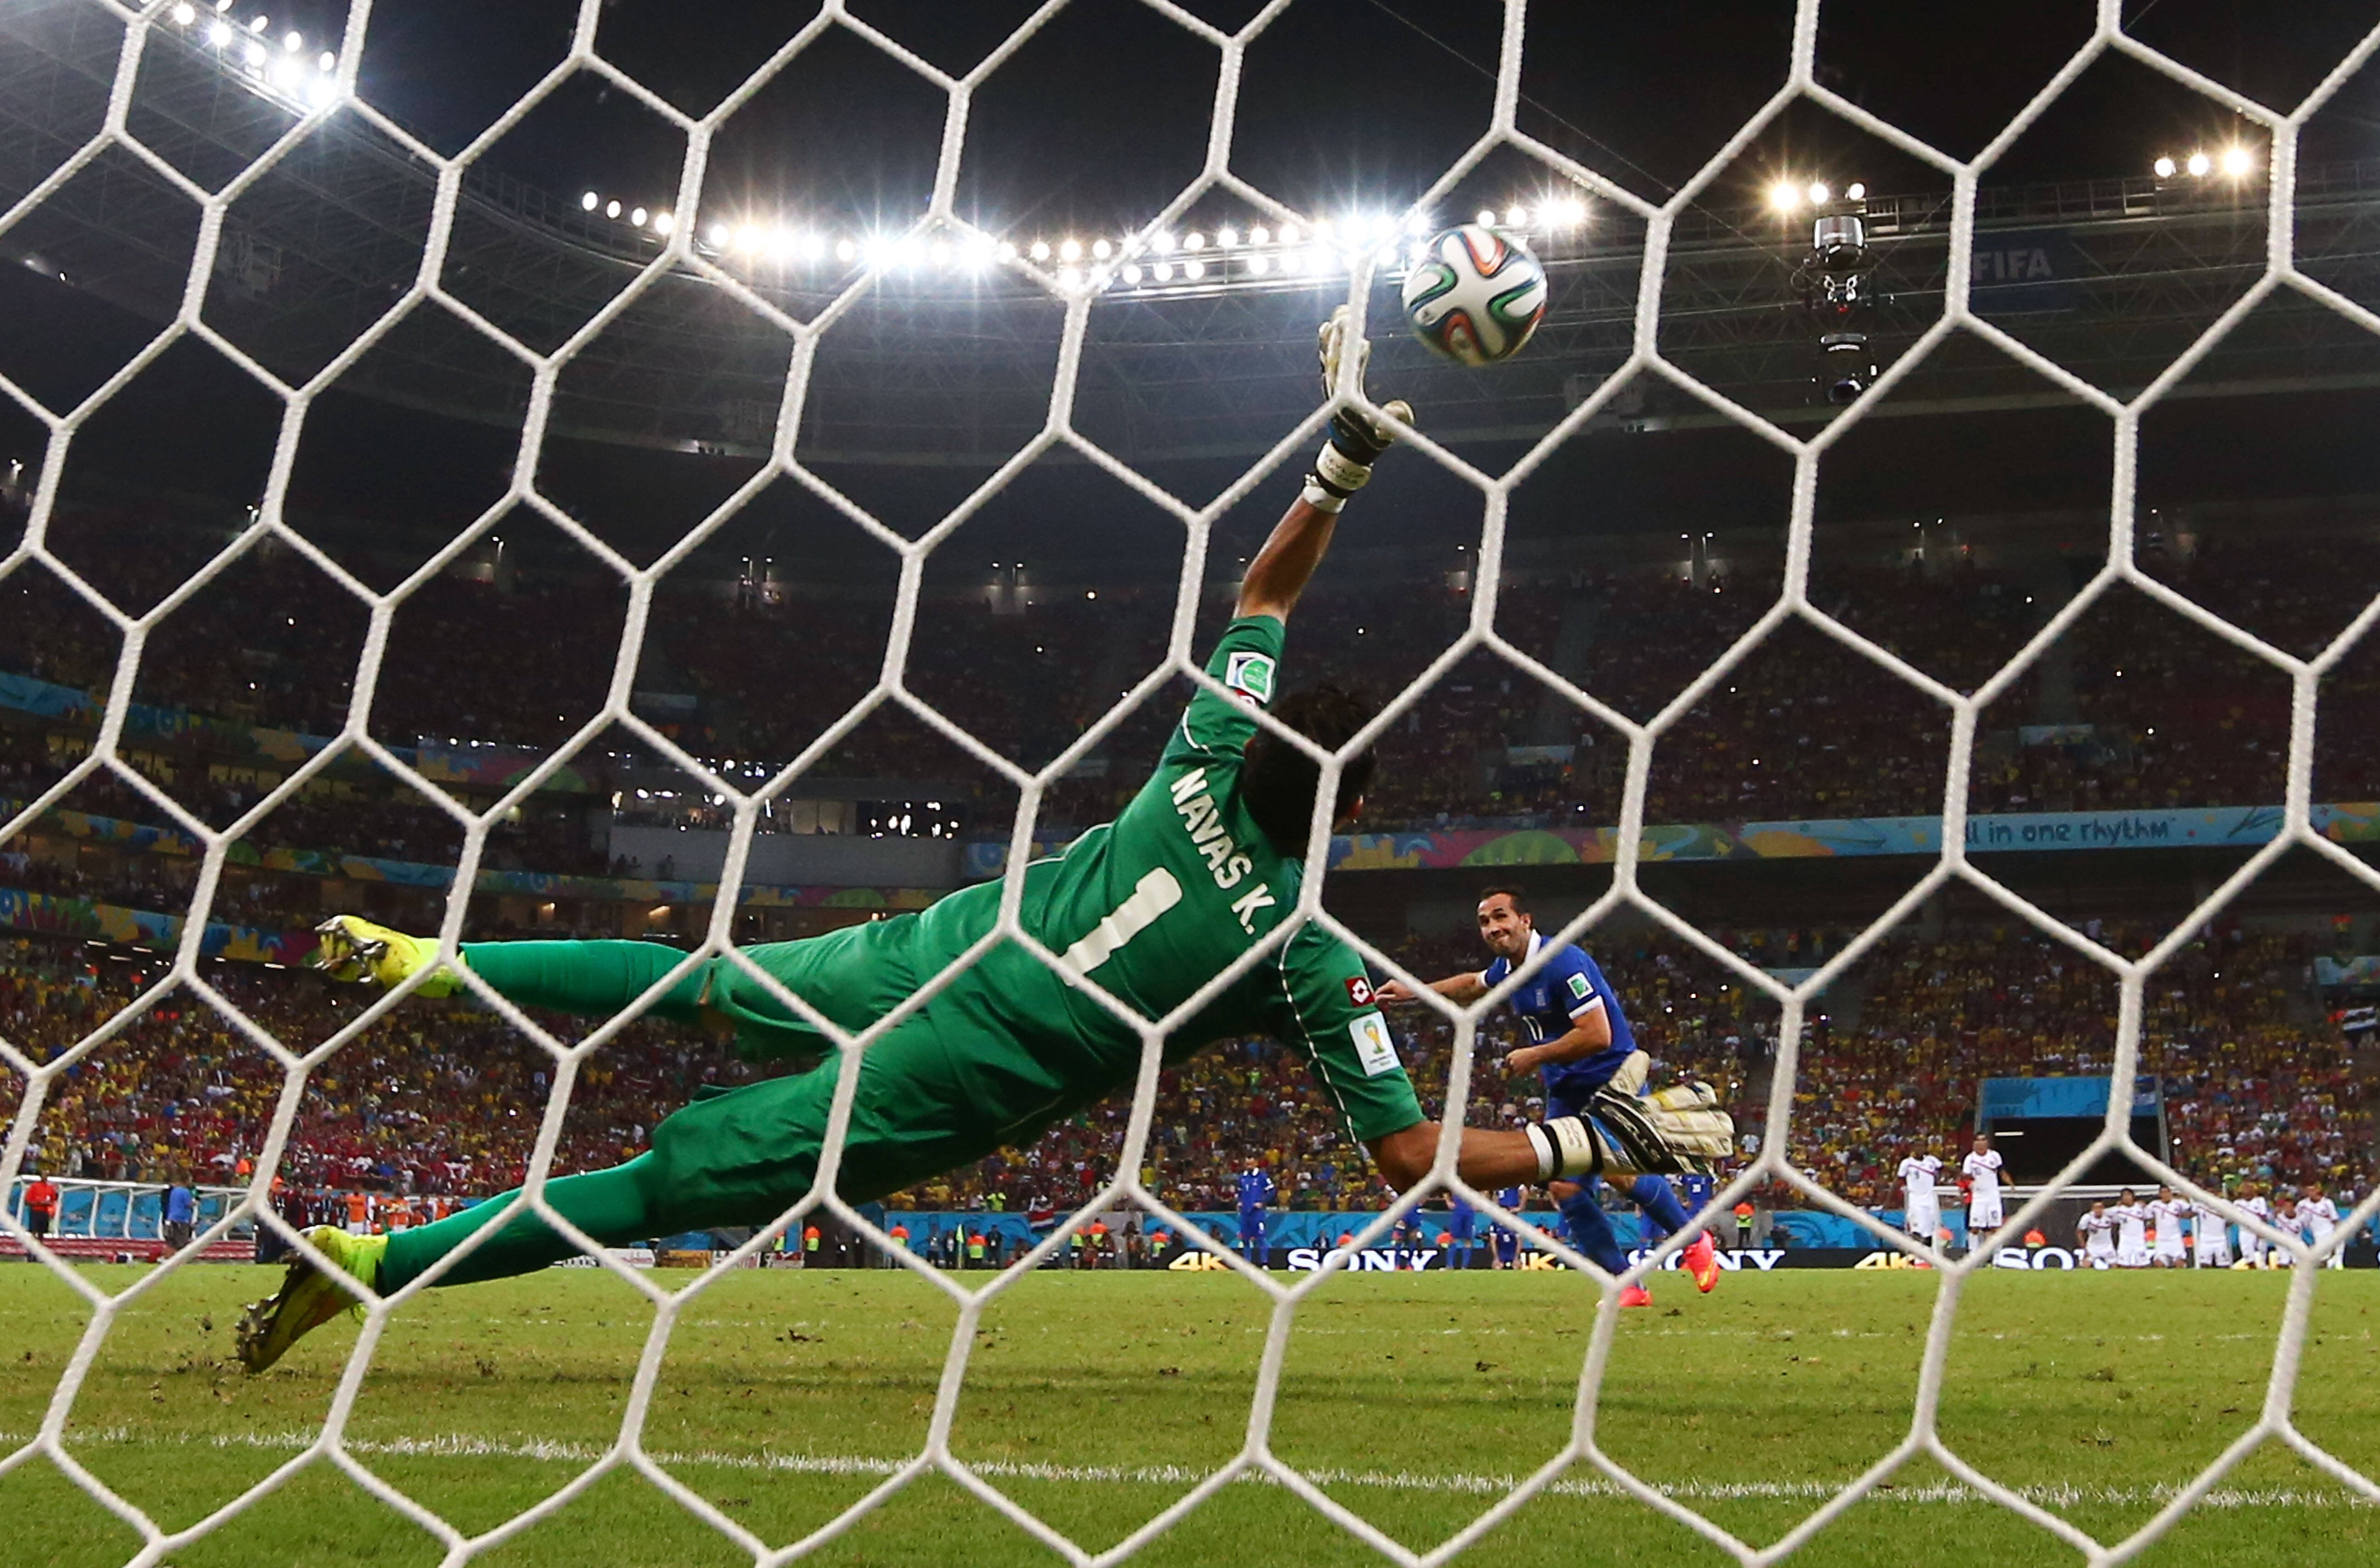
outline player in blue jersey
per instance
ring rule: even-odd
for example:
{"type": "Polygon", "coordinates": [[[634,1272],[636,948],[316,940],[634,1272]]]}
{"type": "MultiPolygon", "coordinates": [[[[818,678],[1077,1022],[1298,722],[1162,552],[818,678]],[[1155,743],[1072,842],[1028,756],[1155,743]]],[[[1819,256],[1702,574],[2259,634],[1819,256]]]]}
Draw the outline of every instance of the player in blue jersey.
{"type": "MultiPolygon", "coordinates": [[[[1476,1001],[1519,968],[1536,967],[1507,1000],[1529,1034],[1529,1044],[1510,1053],[1506,1065],[1516,1074],[1535,1069],[1542,1076],[1548,1116],[1582,1111],[1602,1092],[1634,1098],[1644,1093],[1650,1058],[1637,1047],[1619,999],[1594,961],[1573,943],[1548,949],[1518,888],[1498,887],[1485,891],[1476,910],[1480,935],[1495,957],[1487,969],[1431,981],[1430,990],[1458,1003],[1476,1001]]],[[[1557,1181],[1548,1187],[1576,1246],[1599,1267],[1614,1274],[1625,1271],[1627,1258],[1598,1200],[1597,1179],[1557,1181]]],[[[1644,1175],[1627,1189],[1662,1240],[1685,1229],[1689,1218],[1666,1178],[1644,1175]]],[[[1682,1254],[1682,1263],[1704,1293],[1715,1287],[1718,1276],[1715,1246],[1705,1232],[1682,1254]]],[[[1413,1002],[1415,993],[1393,980],[1375,992],[1381,1003],[1413,1002]]],[[[1649,1306],[1650,1292],[1638,1284],[1622,1292],[1621,1306],[1649,1306]]]]}
{"type": "Polygon", "coordinates": [[[1272,1178],[1257,1164],[1252,1163],[1236,1180],[1240,1248],[1259,1268],[1266,1266],[1267,1253],[1266,1222],[1268,1206],[1273,1201],[1277,1190],[1272,1178]]]}
{"type": "MultiPolygon", "coordinates": [[[[1500,1224],[1491,1237],[1491,1267],[1495,1269],[1510,1269],[1517,1267],[1521,1239],[1518,1233],[1500,1224]]],[[[1509,1213],[1519,1215],[1524,1203],[1524,1188],[1513,1186],[1497,1191],[1493,1196],[1496,1204],[1509,1213]]]]}
{"type": "Polygon", "coordinates": [[[1450,1197],[1450,1217],[1447,1267],[1460,1270],[1468,1268],[1475,1236],[1476,1211],[1460,1197],[1450,1197]]]}

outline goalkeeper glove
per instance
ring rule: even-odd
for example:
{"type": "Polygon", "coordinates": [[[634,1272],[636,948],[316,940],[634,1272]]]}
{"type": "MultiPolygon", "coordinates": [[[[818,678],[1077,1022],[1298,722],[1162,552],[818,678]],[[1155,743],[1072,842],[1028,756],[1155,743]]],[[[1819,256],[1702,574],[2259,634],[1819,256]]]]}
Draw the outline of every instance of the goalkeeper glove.
{"type": "MultiPolygon", "coordinates": [[[[393,989],[436,961],[436,942],[413,937],[352,916],[334,916],[316,927],[319,939],[312,964],[336,979],[376,983],[383,989],[393,989]]],[[[419,988],[416,994],[427,998],[448,997],[460,988],[461,980],[451,966],[443,966],[419,988]]]]}
{"type": "Polygon", "coordinates": [[[1556,1118],[1526,1127],[1538,1156],[1541,1180],[1592,1175],[1618,1178],[1646,1174],[1712,1173],[1717,1162],[1734,1154],[1733,1124],[1707,1082],[1667,1088],[1643,1099],[1608,1088],[1595,1093],[1588,1115],[1556,1118]]]}
{"type": "MultiPolygon", "coordinates": [[[[1373,421],[1350,404],[1333,407],[1329,437],[1305,478],[1303,498],[1318,509],[1336,513],[1353,492],[1368,481],[1373,463],[1399,437],[1393,425],[1373,421]]],[[[1336,398],[1342,360],[1351,351],[1354,357],[1354,388],[1360,395],[1369,350],[1368,343],[1354,335],[1347,307],[1341,304],[1320,328],[1318,345],[1325,397],[1336,398]]],[[[1412,424],[1414,416],[1410,406],[1401,399],[1381,405],[1381,411],[1399,422],[1412,424]]]]}

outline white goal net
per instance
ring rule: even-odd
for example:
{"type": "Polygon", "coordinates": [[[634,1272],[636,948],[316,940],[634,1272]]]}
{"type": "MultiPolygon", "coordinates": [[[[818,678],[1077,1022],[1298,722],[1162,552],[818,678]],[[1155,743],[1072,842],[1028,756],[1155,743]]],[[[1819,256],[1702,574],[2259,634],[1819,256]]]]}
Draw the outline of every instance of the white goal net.
{"type": "MultiPolygon", "coordinates": [[[[103,154],[136,158],[202,213],[180,312],[79,403],[56,407],[4,380],[0,390],[47,431],[26,531],[5,570],[38,564],[80,593],[123,638],[104,719],[90,754],[8,822],[13,836],[84,780],[112,773],[205,846],[190,917],[170,968],[126,1011],[47,1061],[0,1039],[0,1056],[26,1086],[0,1159],[0,1192],[24,1167],[46,1099],[156,998],[175,991],[207,999],[286,1076],[246,1199],[140,1282],[112,1296],[8,1217],[3,1222],[91,1314],[38,1430],[0,1459],[0,1475],[46,1461],[141,1536],[139,1565],[163,1563],[314,1466],[334,1467],[431,1533],[459,1563],[551,1516],[603,1475],[632,1468],[758,1562],[791,1562],[822,1547],[922,1476],[940,1472],[1075,1563],[1130,1557],[1234,1481],[1269,1477],[1391,1562],[1425,1562],[1271,1450],[1268,1439],[1293,1320],[1331,1269],[1285,1283],[1201,1233],[1139,1182],[1165,1039],[1292,931],[1293,921],[1170,1017],[1152,1022],[1072,974],[1146,1042],[1117,1174],[1031,1253],[984,1282],[942,1272],[892,1244],[836,1193],[836,1166],[862,1052],[965,966],[935,976],[903,1013],[854,1039],[740,956],[731,931],[759,808],[879,709],[906,709],[1020,792],[998,933],[1067,972],[1017,921],[1024,871],[1044,792],[1170,683],[1205,678],[1192,637],[1216,520],[1321,435],[1325,403],[1211,500],[1176,496],[1079,432],[1075,397],[1087,334],[1115,275],[1203,201],[1223,193],[1282,225],[1316,219],[1233,172],[1243,63],[1287,0],[1229,32],[1165,0],[1146,3],[1220,62],[1203,166],[1111,260],[1038,261],[971,226],[956,202],[975,96],[1068,2],[1051,0],[962,76],[940,68],[831,0],[727,98],[698,119],[606,59],[601,0],[584,0],[567,58],[459,153],[443,155],[357,93],[358,72],[373,43],[371,0],[354,0],[322,80],[295,98],[298,117],[275,144],[212,187],[145,147],[128,119],[145,55],[216,21],[212,6],[91,3],[124,29],[103,128],[0,215],[5,236],[103,154]],[[168,1531],[79,1460],[68,1431],[79,1389],[119,1316],[236,1224],[283,1225],[268,1197],[310,1074],[407,997],[392,994],[301,1056],[241,1013],[201,964],[200,938],[229,847],[331,762],[326,750],[222,829],[197,820],[123,758],[125,715],[152,630],[264,541],[301,554],[371,611],[349,720],[338,739],[435,800],[446,799],[367,727],[395,609],[517,504],[532,506],[620,577],[630,608],[601,712],[485,814],[452,807],[467,843],[440,940],[453,952],[492,824],[564,766],[570,749],[617,725],[728,802],[735,827],[709,932],[678,972],[721,954],[842,1046],[839,1098],[816,1191],[733,1258],[673,1291],[579,1241],[656,1312],[615,1442],[571,1485],[490,1533],[471,1538],[376,1474],[348,1419],[393,1318],[429,1280],[373,1303],[320,1434],[264,1480],[189,1527],[168,1531]],[[686,151],[674,212],[709,212],[713,139],[729,116],[826,33],[855,34],[947,100],[932,197],[909,237],[977,249],[1064,308],[1045,427],[962,504],[915,539],[874,517],[806,467],[795,445],[818,355],[885,280],[868,266],[811,320],[793,319],[680,223],[628,287],[550,353],[511,339],[451,290],[443,272],[467,170],[565,79],[597,76],[684,133],[686,151]],[[766,470],[811,488],[898,557],[902,568],[890,650],[875,687],[802,756],[765,781],[720,776],[629,708],[657,582],[735,515],[757,479],[656,561],[639,567],[532,486],[560,376],[584,346],[664,277],[700,278],[784,334],[793,345],[766,470]],[[1120,1543],[1095,1555],[1041,1520],[949,1440],[985,1311],[1044,1257],[1122,1200],[1138,1205],[1234,1270],[1272,1314],[1240,1451],[1120,1543]],[[673,1331],[723,1270],[821,1212],[857,1228],[948,1295],[958,1315],[926,1443],[854,1505],[802,1540],[766,1542],[647,1453],[642,1436],[673,1331]],[[1045,768],[1022,769],[904,685],[928,560],[955,529],[1037,459],[1062,449],[1108,471],[1187,530],[1167,660],[1045,768]],[[413,310],[433,304],[495,339],[532,374],[516,473],[504,500],[393,590],[376,591],[284,518],[297,441],[316,399],[413,310]],[[182,338],[201,339],[270,391],[286,415],[253,523],[145,614],[128,614],[75,571],[47,537],[69,455],[86,421],[182,338]],[[439,175],[427,247],[414,285],[309,382],[286,382],[208,322],[202,310],[237,201],[323,123],[346,115],[364,121],[439,175]]],[[[2292,258],[2299,129],[2380,46],[2375,29],[2298,104],[2256,104],[2125,34],[2117,0],[2102,0],[2091,38],[1977,156],[1952,158],[1828,90],[1817,70],[1820,0],[1798,4],[1787,80],[1682,188],[1658,205],[1521,130],[1516,111],[1530,43],[1527,6],[1506,0],[1491,118],[1415,205],[1431,212],[1489,156],[1517,153],[1645,225],[1632,351],[1624,363],[1506,472],[1486,473],[1421,430],[1408,444],[1476,492],[1485,508],[1469,626],[1346,749],[1368,746],[1466,654],[1491,650],[1627,739],[1613,884],[1563,935],[1633,908],[1781,1007],[1779,1049],[1761,1151],[1704,1210],[1712,1219],[1761,1184],[1779,1183],[1940,1270],[1913,1406],[1900,1443],[1778,1540],[1746,1541],[1605,1449],[1596,1412],[1618,1314],[1601,1310],[1581,1363],[1570,1443],[1426,1558],[1457,1554],[1548,1489],[1591,1477],[1679,1522],[1747,1565],[1790,1554],[1914,1461],[1925,1460],[2097,1562],[2123,1561],[2157,1540],[2260,1444],[2282,1442],[2362,1499],[2380,1503],[2380,1485],[2326,1452],[2292,1424],[2292,1399],[2318,1272],[2297,1269],[2259,1414],[2235,1441],[2127,1538],[2098,1541],[1946,1440],[1936,1416],[1962,1295],[1993,1247],[1951,1261],[1820,1186],[1786,1158],[1806,1021],[1815,999],[1928,896],[1963,882],[2116,978],[2122,1003],[2107,1129],[2066,1175],[2127,1143],[2146,982],[2192,932],[2281,856],[2301,849],[2376,887],[2374,872],[2309,822],[2318,686],[2380,615],[2373,603],[2315,657],[2295,657],[2210,613],[2134,565],[2136,449],[2143,417],[2259,303],[2291,289],[2379,334],[2380,318],[2297,269],[2292,258]],[[1863,421],[1858,406],[1804,439],[1746,409],[1665,359],[1661,306],[1672,226],[1753,140],[1798,101],[1816,105],[1949,177],[1954,201],[1945,309],[1876,387],[1887,393],[1951,334],[1972,334],[2109,419],[2117,444],[2105,565],[1993,678],[1971,693],[1952,689],[1815,607],[1808,592],[1815,511],[1829,450],[1863,421]],[[2288,675],[2292,694],[2284,827],[2161,942],[2131,959],[2057,919],[1977,867],[1962,847],[1978,714],[2102,596],[2126,585],[2288,675]],[[1952,716],[1938,859],[1866,932],[1798,985],[1784,984],[1645,894],[1637,878],[1654,743],[1779,627],[1797,619],[1929,697],[1952,716]],[[2122,401],[2054,363],[1970,307],[1978,181],[2087,68],[2107,55],[2128,55],[2269,134],[2264,274],[2152,385],[2122,401]],[[1783,590],[1750,628],[1647,723],[1616,711],[1499,632],[1497,584],[1513,491],[1637,377],[1659,378],[1790,458],[1793,475],[1783,590]]],[[[566,1044],[469,976],[480,1000],[552,1052],[552,1092],[523,1203],[566,1230],[542,1194],[580,1068],[617,1027],[566,1044]]],[[[2375,1191],[2319,1249],[2240,1211],[2132,1146],[2142,1162],[2307,1264],[2343,1246],[2380,1207],[2375,1191]]],[[[1432,1195],[1456,1194],[1507,1224],[1523,1223],[1453,1178],[1456,1127],[1449,1125],[1429,1183],[1381,1216],[1356,1245],[1378,1236],[1432,1195]]],[[[1345,937],[1384,971],[1409,977],[1321,906],[1329,823],[1317,820],[1297,917],[1345,937]]],[[[1455,1026],[1448,1105],[1468,1102],[1476,1026],[1512,986],[1468,1009],[1438,1003],[1455,1026]]],[[[1589,1279],[1605,1302],[1683,1245],[1677,1237],[1624,1279],[1605,1278],[1560,1239],[1528,1236],[1589,1279]]],[[[1360,325],[1378,299],[1370,248],[1348,247],[1345,298],[1360,325]]],[[[2054,1185],[2011,1214],[2001,1236],[2022,1233],[2057,1199],[2054,1185]]]]}

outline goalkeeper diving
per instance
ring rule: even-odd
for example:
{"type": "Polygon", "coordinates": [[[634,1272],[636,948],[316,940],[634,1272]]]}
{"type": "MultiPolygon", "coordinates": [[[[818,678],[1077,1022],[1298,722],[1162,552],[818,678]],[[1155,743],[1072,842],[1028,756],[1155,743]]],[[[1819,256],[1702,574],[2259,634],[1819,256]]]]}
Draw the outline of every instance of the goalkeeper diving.
{"type": "MultiPolygon", "coordinates": [[[[1153,776],[1115,820],[1026,870],[1018,919],[1074,976],[1090,979],[1148,1019],[1167,1015],[1274,930],[1296,906],[1321,769],[1294,746],[1263,731],[1250,710],[1261,709],[1326,749],[1341,748],[1369,717],[1357,699],[1328,686],[1275,699],[1286,621],[1330,546],[1342,509],[1413,414],[1402,401],[1378,406],[1384,420],[1343,402],[1301,491],[1245,571],[1232,620],[1205,667],[1230,697],[1201,687],[1176,725],[1153,776]]],[[[1142,1037],[1014,942],[1002,942],[864,1049],[834,1190],[848,1202],[872,1201],[1037,1137],[1135,1079],[1142,1037]]],[[[604,1246],[704,1229],[773,1225],[813,1188],[841,1064],[830,1039],[725,957],[714,957],[674,979],[650,1007],[661,1017],[733,1030],[747,1059],[824,1056],[810,1071],[698,1095],[654,1128],[648,1150],[620,1166],[548,1180],[543,1197],[577,1230],[604,1246]]],[[[1164,1049],[1172,1063],[1221,1038],[1265,1034],[1297,1051],[1389,1183],[1403,1191],[1428,1176],[1440,1128],[1424,1115],[1355,951],[1305,922],[1172,1032],[1164,1049]]],[[[374,1237],[316,1227],[306,1239],[343,1273],[328,1274],[301,1256],[276,1294],[249,1308],[237,1328],[238,1355],[251,1372],[270,1367],[301,1336],[353,1304],[352,1281],[384,1295],[407,1287],[489,1226],[497,1231],[432,1282],[447,1286],[524,1273],[578,1253],[580,1246],[506,1195],[431,1224],[374,1237]]],[[[1463,1129],[1456,1172],[1475,1190],[1569,1178],[1701,1171],[1732,1151],[1732,1123],[1709,1103],[1672,1105],[1618,1094],[1518,1130],[1463,1129]]],[[[879,1022],[994,929],[1002,889],[996,881],[959,891],[924,910],[799,941],[747,947],[745,956],[840,1028],[858,1032],[879,1022]]],[[[519,1006],[595,1017],[614,1016],[685,961],[678,949],[634,941],[524,941],[462,943],[459,962],[519,1006]]],[[[340,916],[324,924],[316,963],[336,976],[395,988],[439,963],[435,942],[340,916]]],[[[1339,313],[1320,332],[1325,391],[1335,397],[1342,354],[1360,390],[1365,350],[1339,313]]],[[[1376,762],[1368,750],[1343,762],[1331,805],[1334,823],[1353,820],[1376,762]]],[[[424,997],[452,994],[462,982],[442,966],[416,988],[424,997]]]]}

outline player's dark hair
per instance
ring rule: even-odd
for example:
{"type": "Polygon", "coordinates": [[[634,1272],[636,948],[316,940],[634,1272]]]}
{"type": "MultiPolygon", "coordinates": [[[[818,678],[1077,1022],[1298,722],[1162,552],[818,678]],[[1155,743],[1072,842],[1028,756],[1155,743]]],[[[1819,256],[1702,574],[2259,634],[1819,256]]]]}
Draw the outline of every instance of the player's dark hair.
{"type": "Polygon", "coordinates": [[[1481,891],[1478,901],[1483,903],[1491,898],[1500,895],[1509,899],[1516,914],[1526,915],[1531,912],[1526,898],[1525,891],[1517,886],[1504,884],[1488,887],[1481,891]]]}
{"type": "MultiPolygon", "coordinates": [[[[1288,856],[1303,855],[1320,774],[1319,764],[1269,731],[1261,729],[1246,745],[1239,794],[1247,811],[1280,853],[1288,856]]],[[[1269,710],[1275,718],[1326,749],[1336,749],[1356,733],[1372,716],[1372,705],[1344,688],[1327,684],[1285,696],[1269,710]]],[[[1368,748],[1342,763],[1333,803],[1332,820],[1342,819],[1365,794],[1376,773],[1376,756],[1368,748]]]]}

